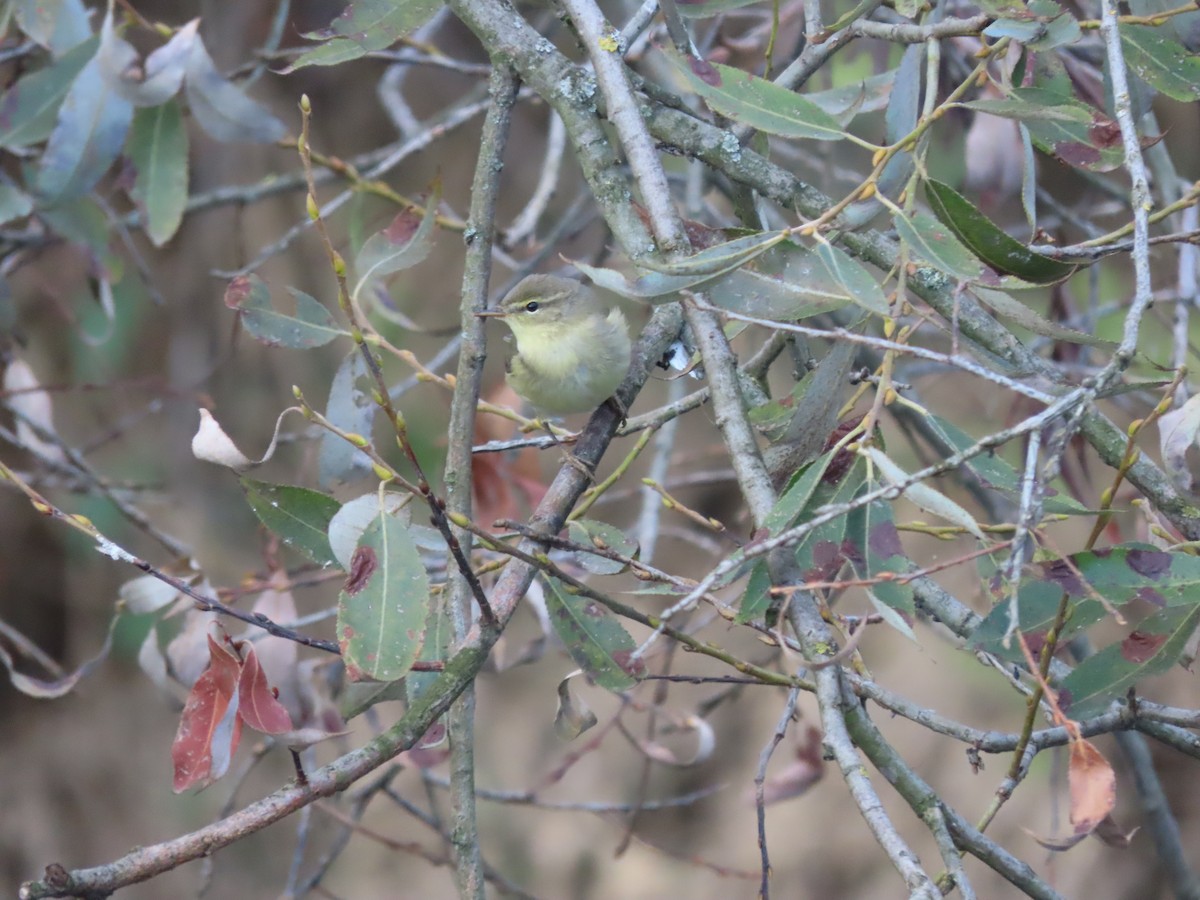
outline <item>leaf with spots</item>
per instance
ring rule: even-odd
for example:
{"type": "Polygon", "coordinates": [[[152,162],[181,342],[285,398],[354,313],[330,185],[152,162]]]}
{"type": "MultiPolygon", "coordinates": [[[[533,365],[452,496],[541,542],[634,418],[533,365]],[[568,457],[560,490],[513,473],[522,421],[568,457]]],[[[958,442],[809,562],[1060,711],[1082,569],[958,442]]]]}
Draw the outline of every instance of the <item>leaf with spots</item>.
{"type": "Polygon", "coordinates": [[[1200,557],[1181,551],[1163,551],[1148,545],[1131,543],[1119,547],[1075,554],[1069,558],[1078,572],[1078,577],[1065,562],[1057,561],[1041,563],[1036,569],[1044,579],[1055,582],[1073,597],[1084,597],[1087,592],[1080,579],[1117,607],[1138,598],[1159,607],[1172,607],[1200,603],[1200,557]]]}
{"type": "Polygon", "coordinates": [[[369,680],[389,682],[405,677],[418,657],[425,642],[430,596],[428,578],[417,547],[403,518],[381,511],[362,534],[351,561],[351,569],[338,600],[337,636],[347,671],[353,681],[369,680]]]}
{"type": "Polygon", "coordinates": [[[1123,152],[1116,123],[1098,110],[1073,98],[1046,88],[1015,88],[1007,98],[995,100],[980,100],[963,103],[965,107],[1022,122],[1028,128],[1033,143],[1037,148],[1068,165],[1098,172],[1112,171],[1123,163],[1123,152]]]}
{"type": "Polygon", "coordinates": [[[562,582],[552,577],[545,577],[549,588],[545,595],[546,606],[552,625],[574,660],[597,685],[616,693],[633,687],[644,670],[644,663],[631,657],[636,647],[634,640],[610,611],[592,599],[571,594],[562,582]]]}
{"type": "MultiPolygon", "coordinates": [[[[895,580],[895,576],[907,574],[915,567],[904,549],[893,518],[891,504],[877,500],[851,512],[847,518],[846,538],[843,543],[844,550],[852,567],[859,578],[873,581],[866,588],[868,596],[887,623],[911,639],[916,640],[911,624],[915,617],[914,591],[910,584],[895,580]]],[[[872,490],[877,484],[869,482],[865,487],[872,490]]]]}
{"type": "MultiPolygon", "coordinates": [[[[804,583],[814,583],[835,580],[848,560],[844,543],[848,517],[842,513],[818,525],[801,538],[795,549],[795,559],[804,583]]],[[[834,507],[851,501],[859,491],[864,481],[865,465],[860,457],[856,457],[853,466],[834,483],[822,482],[809,504],[810,513],[806,518],[810,520],[821,515],[827,507],[834,507]]],[[[830,476],[832,470],[826,470],[826,478],[830,476]]],[[[768,622],[773,618],[768,614],[768,622]]]]}
{"type": "Polygon", "coordinates": [[[235,277],[226,290],[224,301],[229,308],[237,311],[247,331],[264,345],[301,349],[307,349],[322,346],[348,333],[338,327],[334,317],[321,303],[311,296],[293,288],[288,289],[295,301],[295,315],[278,311],[273,307],[267,285],[256,275],[235,277]]]}
{"type": "Polygon", "coordinates": [[[1072,719],[1081,720],[1103,712],[1110,702],[1119,698],[1144,678],[1165,673],[1177,661],[1200,621],[1200,598],[1194,597],[1191,604],[1162,610],[1146,618],[1122,640],[1111,644],[1083,661],[1061,682],[1059,699],[1065,711],[1072,719]]]}
{"type": "MultiPolygon", "coordinates": [[[[1017,606],[1019,627],[1035,656],[1041,651],[1046,635],[1056,618],[1063,592],[1061,587],[1044,581],[1026,580],[1019,586],[1017,606]]],[[[1005,642],[1010,623],[1010,601],[1006,599],[995,606],[975,630],[968,645],[970,649],[984,651],[1011,662],[1024,662],[1024,656],[1016,639],[1005,642]]],[[[1065,641],[1104,618],[1105,610],[1097,600],[1084,598],[1070,603],[1069,616],[1060,635],[1060,642],[1065,641]]]]}
{"type": "MultiPolygon", "coordinates": [[[[354,267],[357,277],[351,295],[353,303],[364,303],[368,298],[378,300],[377,292],[388,278],[398,272],[413,267],[425,259],[433,248],[434,229],[442,194],[441,180],[437,179],[434,183],[423,215],[418,216],[414,210],[406,209],[397,214],[389,225],[367,239],[355,258],[354,267]]],[[[390,311],[384,303],[376,302],[376,309],[386,314],[390,311]]]]}
{"type": "MultiPolygon", "coordinates": [[[[1018,592],[1018,619],[1020,629],[1036,654],[1055,619],[1064,593],[1068,599],[1067,618],[1058,642],[1065,642],[1108,616],[1101,597],[1111,606],[1120,609],[1138,600],[1160,610],[1189,609],[1200,603],[1200,558],[1187,553],[1162,551],[1147,545],[1129,544],[1124,546],[1074,554],[1068,558],[1041,562],[1027,568],[1018,592]]],[[[973,634],[969,645],[1013,662],[1024,658],[1015,641],[1005,648],[1003,639],[1009,628],[1009,601],[1005,600],[995,606],[973,634]]]]}

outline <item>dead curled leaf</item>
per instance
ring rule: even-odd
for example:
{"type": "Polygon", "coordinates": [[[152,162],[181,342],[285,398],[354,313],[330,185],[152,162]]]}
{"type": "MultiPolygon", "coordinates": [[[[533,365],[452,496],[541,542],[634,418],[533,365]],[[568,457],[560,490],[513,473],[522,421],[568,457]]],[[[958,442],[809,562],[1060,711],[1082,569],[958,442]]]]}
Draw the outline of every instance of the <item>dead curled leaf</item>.
{"type": "Polygon", "coordinates": [[[1123,833],[1110,816],[1116,800],[1115,774],[1111,766],[1101,753],[1088,741],[1078,738],[1071,742],[1068,769],[1068,780],[1070,799],[1070,820],[1073,826],[1073,834],[1062,837],[1043,837],[1025,829],[1039,844],[1049,850],[1061,852],[1070,849],[1093,833],[1111,847],[1127,846],[1134,832],[1123,833]]]}
{"type": "Polygon", "coordinates": [[[1071,803],[1070,818],[1076,833],[1091,833],[1112,811],[1116,800],[1115,774],[1111,766],[1099,751],[1088,741],[1081,739],[1071,742],[1068,776],[1071,803]]]}
{"type": "MultiPolygon", "coordinates": [[[[763,804],[768,805],[801,796],[823,777],[825,765],[822,744],[823,733],[813,725],[808,725],[802,742],[798,741],[795,748],[795,758],[763,783],[763,804]]],[[[753,793],[749,800],[754,801],[753,793]]]]}
{"type": "Polygon", "coordinates": [[[1165,468],[1175,486],[1183,492],[1195,495],[1197,488],[1197,475],[1200,471],[1200,450],[1197,446],[1197,439],[1200,434],[1200,393],[1176,409],[1163,414],[1159,419],[1160,447],[1165,468]]]}

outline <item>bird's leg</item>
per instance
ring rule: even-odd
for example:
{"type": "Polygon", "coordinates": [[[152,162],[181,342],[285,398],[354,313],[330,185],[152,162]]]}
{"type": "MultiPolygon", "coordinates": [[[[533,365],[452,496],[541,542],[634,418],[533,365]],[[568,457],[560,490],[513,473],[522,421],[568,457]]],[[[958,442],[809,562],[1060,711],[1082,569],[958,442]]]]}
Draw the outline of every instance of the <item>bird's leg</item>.
{"type": "Polygon", "coordinates": [[[555,444],[563,449],[562,461],[579,471],[587,478],[590,483],[595,483],[595,472],[593,468],[566,449],[566,443],[575,441],[578,435],[568,433],[561,435],[557,434],[549,423],[540,418],[535,420],[549,436],[555,444]]]}

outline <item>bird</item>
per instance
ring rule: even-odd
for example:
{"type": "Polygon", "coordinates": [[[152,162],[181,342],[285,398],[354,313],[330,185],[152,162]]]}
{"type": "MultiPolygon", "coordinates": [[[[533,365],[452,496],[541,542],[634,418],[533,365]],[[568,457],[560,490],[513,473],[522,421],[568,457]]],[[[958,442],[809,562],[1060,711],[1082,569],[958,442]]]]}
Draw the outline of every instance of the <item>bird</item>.
{"type": "Polygon", "coordinates": [[[591,287],[573,279],[537,273],[523,278],[502,300],[496,309],[483,311],[476,315],[500,318],[510,329],[516,341],[516,351],[506,363],[507,383],[538,412],[555,416],[591,411],[611,398],[629,370],[632,348],[628,324],[621,310],[603,301],[591,287]]]}

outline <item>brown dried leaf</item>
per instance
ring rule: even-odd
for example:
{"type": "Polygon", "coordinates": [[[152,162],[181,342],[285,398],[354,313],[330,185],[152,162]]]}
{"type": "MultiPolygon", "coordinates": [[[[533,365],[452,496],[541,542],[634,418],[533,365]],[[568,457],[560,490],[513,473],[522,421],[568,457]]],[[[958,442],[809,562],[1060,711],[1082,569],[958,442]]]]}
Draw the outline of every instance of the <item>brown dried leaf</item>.
{"type": "Polygon", "coordinates": [[[583,699],[572,696],[569,686],[570,679],[583,673],[578,669],[569,674],[559,682],[557,689],[558,700],[554,724],[555,731],[559,738],[565,741],[571,741],[597,724],[598,719],[583,699]]]}
{"type": "Polygon", "coordinates": [[[1068,777],[1071,804],[1070,818],[1076,834],[1090,834],[1111,812],[1115,804],[1115,773],[1103,755],[1088,741],[1081,739],[1071,743],[1068,777]]]}
{"type": "Polygon", "coordinates": [[[800,796],[823,777],[825,765],[822,747],[822,732],[817,728],[809,724],[806,729],[804,741],[796,745],[796,755],[793,761],[764,782],[763,789],[764,806],[800,796]]]}

